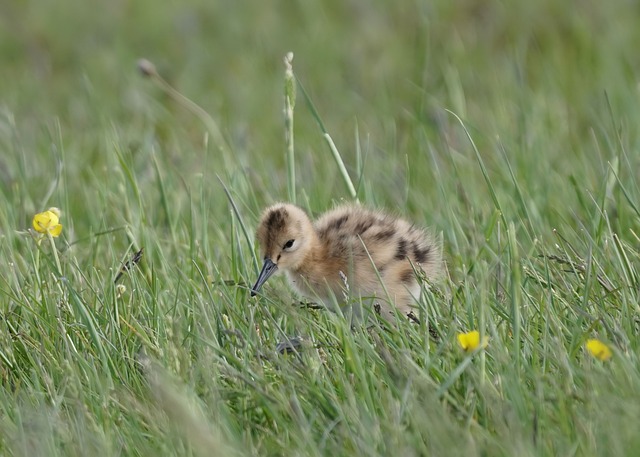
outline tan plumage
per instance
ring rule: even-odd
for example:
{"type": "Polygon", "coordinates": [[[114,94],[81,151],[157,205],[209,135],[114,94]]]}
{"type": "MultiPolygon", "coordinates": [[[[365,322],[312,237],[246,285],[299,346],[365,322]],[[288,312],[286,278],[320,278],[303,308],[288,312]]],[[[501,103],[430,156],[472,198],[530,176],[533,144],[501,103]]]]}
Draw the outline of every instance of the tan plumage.
{"type": "Polygon", "coordinates": [[[253,296],[269,277],[278,271],[284,271],[293,287],[302,295],[314,301],[320,301],[327,305],[337,302],[344,302],[345,295],[367,299],[387,318],[391,316],[393,305],[406,315],[413,309],[420,294],[420,286],[415,276],[412,264],[417,268],[422,268],[429,278],[437,277],[442,267],[440,248],[427,233],[404,220],[354,205],[341,206],[324,214],[312,223],[303,210],[291,204],[279,203],[266,209],[261,217],[256,236],[264,262],[264,266],[256,283],[252,289],[253,296]]]}

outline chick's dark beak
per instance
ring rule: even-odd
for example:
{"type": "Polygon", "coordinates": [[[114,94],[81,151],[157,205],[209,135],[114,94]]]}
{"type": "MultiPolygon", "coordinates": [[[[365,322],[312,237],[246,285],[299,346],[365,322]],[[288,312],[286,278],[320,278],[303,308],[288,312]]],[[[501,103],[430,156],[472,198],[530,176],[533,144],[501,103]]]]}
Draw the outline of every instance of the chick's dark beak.
{"type": "Polygon", "coordinates": [[[270,258],[266,258],[263,265],[262,269],[255,284],[251,290],[251,297],[255,296],[263,285],[277,270],[277,265],[270,258]]]}

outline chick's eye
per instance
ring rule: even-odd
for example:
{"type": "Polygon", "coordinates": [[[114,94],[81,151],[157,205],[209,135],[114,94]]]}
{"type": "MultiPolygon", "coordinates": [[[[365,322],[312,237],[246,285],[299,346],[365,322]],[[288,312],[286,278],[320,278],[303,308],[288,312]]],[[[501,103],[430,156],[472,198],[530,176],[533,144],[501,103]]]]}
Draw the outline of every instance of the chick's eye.
{"type": "Polygon", "coordinates": [[[284,244],[283,249],[290,249],[293,245],[295,240],[291,239],[292,240],[289,240],[284,244]]]}

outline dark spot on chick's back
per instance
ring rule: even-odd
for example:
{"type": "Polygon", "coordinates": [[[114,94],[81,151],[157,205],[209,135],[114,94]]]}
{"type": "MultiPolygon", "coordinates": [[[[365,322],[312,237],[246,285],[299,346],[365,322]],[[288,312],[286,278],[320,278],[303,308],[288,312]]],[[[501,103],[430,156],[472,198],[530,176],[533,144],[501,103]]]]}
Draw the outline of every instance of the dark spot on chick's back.
{"type": "Polygon", "coordinates": [[[403,237],[398,243],[398,245],[395,257],[396,260],[402,260],[406,257],[407,253],[407,242],[403,237]]]}
{"type": "Polygon", "coordinates": [[[334,220],[328,225],[327,230],[337,230],[339,229],[345,224],[349,217],[349,215],[344,215],[339,218],[334,220]]]}
{"type": "Polygon", "coordinates": [[[371,219],[367,219],[358,223],[355,228],[355,232],[357,235],[361,235],[369,229],[373,225],[373,221],[371,219]]]}
{"type": "Polygon", "coordinates": [[[326,233],[320,233],[320,238],[324,240],[325,246],[327,246],[327,254],[331,257],[335,257],[339,258],[349,251],[349,238],[347,234],[342,233],[338,235],[335,239],[329,240],[326,239],[326,233]]]}
{"type": "Polygon", "coordinates": [[[384,230],[374,234],[372,238],[375,240],[380,241],[384,241],[394,236],[396,230],[392,229],[387,229],[385,230],[384,230]]]}
{"type": "Polygon", "coordinates": [[[414,280],[414,275],[412,270],[411,269],[407,269],[401,273],[400,278],[401,282],[405,284],[409,284],[413,282],[414,280]]]}
{"type": "Polygon", "coordinates": [[[349,236],[344,233],[340,233],[336,239],[336,245],[340,247],[341,249],[345,249],[346,248],[348,244],[349,236]]]}
{"type": "Polygon", "coordinates": [[[429,258],[431,248],[432,247],[428,246],[422,248],[416,244],[414,244],[413,248],[413,252],[415,259],[416,263],[425,263],[429,258]]]}

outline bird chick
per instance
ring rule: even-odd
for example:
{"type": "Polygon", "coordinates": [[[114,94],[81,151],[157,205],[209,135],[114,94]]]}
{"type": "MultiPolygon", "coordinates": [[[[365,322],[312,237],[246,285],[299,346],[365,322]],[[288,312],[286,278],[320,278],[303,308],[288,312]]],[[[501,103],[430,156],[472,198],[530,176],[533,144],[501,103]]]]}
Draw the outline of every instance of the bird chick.
{"type": "Polygon", "coordinates": [[[405,314],[409,314],[420,295],[421,289],[412,265],[423,269],[427,277],[432,279],[438,276],[442,267],[440,248],[427,233],[404,220],[354,205],[341,206],[325,213],[313,223],[302,209],[292,204],[279,203],[267,208],[262,215],[256,234],[264,264],[251,293],[253,297],[271,276],[280,271],[284,271],[290,283],[302,296],[319,301],[328,306],[343,301],[342,297],[355,297],[366,299],[384,318],[392,318],[394,307],[405,314]]]}

